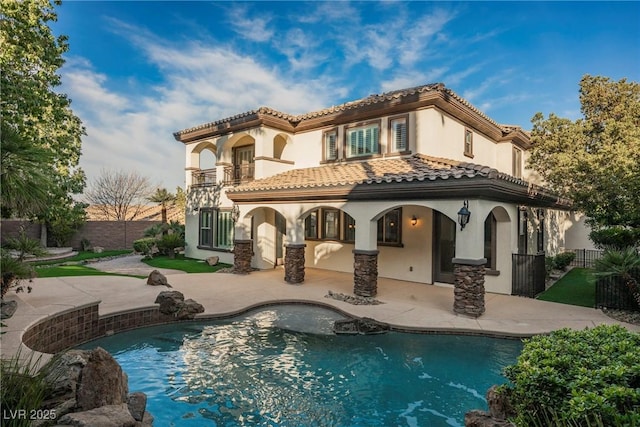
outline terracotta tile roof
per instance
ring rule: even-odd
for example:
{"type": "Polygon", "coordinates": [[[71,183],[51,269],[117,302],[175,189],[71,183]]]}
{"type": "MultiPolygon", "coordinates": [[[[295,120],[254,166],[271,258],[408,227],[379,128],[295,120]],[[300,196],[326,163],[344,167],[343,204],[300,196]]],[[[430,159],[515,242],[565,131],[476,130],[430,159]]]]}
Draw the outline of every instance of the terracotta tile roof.
{"type": "Polygon", "coordinates": [[[522,181],[499,172],[495,169],[486,166],[423,155],[416,154],[409,157],[331,164],[315,167],[291,170],[273,176],[243,184],[227,191],[229,193],[240,193],[244,192],[310,188],[394,182],[428,181],[479,177],[498,178],[526,184],[522,181]]]}
{"type": "Polygon", "coordinates": [[[296,115],[287,114],[268,107],[261,107],[256,110],[252,110],[212,122],[206,123],[193,127],[181,130],[173,134],[176,139],[185,134],[196,131],[211,128],[215,128],[236,121],[253,117],[257,118],[260,115],[268,115],[286,120],[294,125],[303,121],[320,117],[336,113],[343,112],[393,100],[398,100],[413,95],[431,92],[441,92],[452,98],[457,100],[492,124],[500,129],[507,134],[520,129],[518,126],[504,125],[500,125],[474,106],[469,102],[441,83],[434,83],[378,94],[373,94],[361,99],[344,103],[339,105],[312,112],[296,115]]]}

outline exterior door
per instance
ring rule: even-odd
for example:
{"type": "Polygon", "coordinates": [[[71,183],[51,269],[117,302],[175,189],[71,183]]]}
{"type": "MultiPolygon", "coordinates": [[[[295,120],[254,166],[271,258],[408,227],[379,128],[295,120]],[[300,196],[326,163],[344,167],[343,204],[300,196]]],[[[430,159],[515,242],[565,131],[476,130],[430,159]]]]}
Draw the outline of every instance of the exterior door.
{"type": "Polygon", "coordinates": [[[254,146],[250,145],[251,146],[245,146],[234,148],[234,179],[239,182],[243,182],[248,180],[253,179],[254,172],[253,169],[255,153],[254,146]]]}
{"type": "Polygon", "coordinates": [[[444,215],[439,212],[434,212],[434,246],[433,250],[434,256],[434,281],[445,283],[454,283],[453,259],[455,255],[456,223],[444,215]]]}

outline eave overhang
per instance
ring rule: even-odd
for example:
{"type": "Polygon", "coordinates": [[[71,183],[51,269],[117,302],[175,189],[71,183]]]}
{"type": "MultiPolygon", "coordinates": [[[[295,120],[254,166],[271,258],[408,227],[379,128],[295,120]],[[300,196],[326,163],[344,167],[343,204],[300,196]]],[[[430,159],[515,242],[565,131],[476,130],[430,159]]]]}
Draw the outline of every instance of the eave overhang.
{"type": "Polygon", "coordinates": [[[293,123],[284,117],[280,117],[276,115],[264,113],[260,111],[253,111],[216,122],[206,124],[193,128],[173,133],[174,138],[178,141],[187,144],[209,138],[216,138],[223,135],[232,133],[245,131],[248,129],[265,126],[281,130],[286,132],[293,133],[294,129],[293,123]]]}
{"type": "Polygon", "coordinates": [[[435,107],[496,141],[511,141],[525,148],[530,144],[528,135],[517,127],[500,125],[491,119],[463,98],[442,84],[432,84],[380,94],[371,95],[362,99],[317,111],[299,115],[292,115],[265,107],[173,133],[176,140],[185,144],[244,130],[258,126],[267,126],[294,134],[371,119],[387,115],[400,114],[435,107]]]}
{"type": "Polygon", "coordinates": [[[279,189],[235,192],[231,190],[227,190],[227,197],[235,203],[289,203],[294,202],[339,200],[346,201],[407,200],[434,199],[473,199],[477,198],[524,205],[535,207],[569,210],[572,205],[569,200],[563,199],[541,187],[530,184],[525,186],[520,182],[513,182],[506,179],[483,177],[464,177],[426,181],[410,181],[339,185],[322,187],[298,188],[285,188],[279,189]]]}

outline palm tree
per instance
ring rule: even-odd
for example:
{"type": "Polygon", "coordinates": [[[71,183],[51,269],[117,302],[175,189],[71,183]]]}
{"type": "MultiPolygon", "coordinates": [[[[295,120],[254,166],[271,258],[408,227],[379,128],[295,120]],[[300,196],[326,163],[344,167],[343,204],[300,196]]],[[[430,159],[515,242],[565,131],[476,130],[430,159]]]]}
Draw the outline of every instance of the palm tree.
{"type": "Polygon", "coordinates": [[[8,124],[2,121],[1,128],[1,144],[0,179],[2,216],[7,217],[11,215],[26,216],[32,216],[37,214],[47,207],[49,200],[48,190],[51,177],[49,173],[51,169],[51,155],[47,150],[35,145],[23,138],[8,124]]]}
{"type": "Polygon", "coordinates": [[[167,206],[174,203],[176,200],[176,196],[168,191],[164,188],[157,188],[155,193],[147,199],[152,202],[160,204],[162,208],[161,212],[162,218],[162,223],[165,224],[167,223],[167,206]]]}
{"type": "Polygon", "coordinates": [[[627,247],[626,249],[620,250],[607,250],[604,254],[602,258],[596,261],[596,276],[601,277],[621,277],[637,304],[640,308],[640,288],[637,277],[640,272],[640,255],[636,249],[632,247],[627,247]]]}

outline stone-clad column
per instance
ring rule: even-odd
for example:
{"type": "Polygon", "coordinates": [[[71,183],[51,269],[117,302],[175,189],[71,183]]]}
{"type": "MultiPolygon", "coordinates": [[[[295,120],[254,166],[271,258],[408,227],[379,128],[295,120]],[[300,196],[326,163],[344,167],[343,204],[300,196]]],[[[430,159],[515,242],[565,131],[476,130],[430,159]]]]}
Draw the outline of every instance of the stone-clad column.
{"type": "Polygon", "coordinates": [[[378,250],[354,250],[354,294],[359,296],[368,297],[374,297],[377,293],[377,281],[378,273],[377,266],[378,250]]]}
{"type": "Polygon", "coordinates": [[[453,258],[454,268],[454,312],[460,314],[476,318],[482,315],[485,311],[485,290],[484,286],[485,278],[485,267],[486,259],[473,260],[453,258]]]}
{"type": "Polygon", "coordinates": [[[253,254],[252,244],[252,240],[234,240],[234,261],[233,274],[248,274],[252,271],[251,262],[253,254]]]}
{"type": "Polygon", "coordinates": [[[295,284],[304,282],[305,272],[305,250],[306,244],[287,244],[286,249],[284,266],[285,268],[285,281],[292,284],[295,284]]]}

